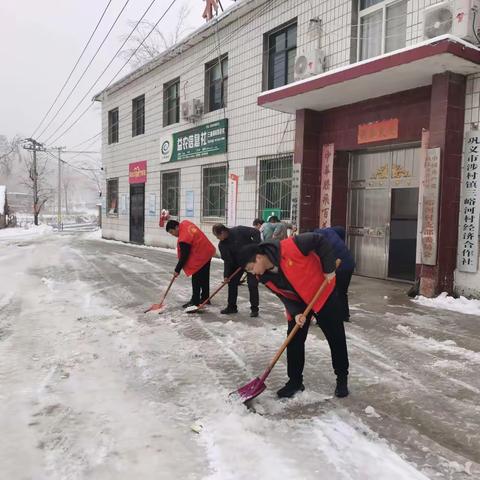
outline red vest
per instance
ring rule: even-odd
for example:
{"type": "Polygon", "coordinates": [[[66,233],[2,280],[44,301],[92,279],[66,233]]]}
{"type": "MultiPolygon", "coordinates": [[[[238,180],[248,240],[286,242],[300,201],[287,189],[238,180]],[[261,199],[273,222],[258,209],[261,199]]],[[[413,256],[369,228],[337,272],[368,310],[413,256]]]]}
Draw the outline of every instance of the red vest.
{"type": "Polygon", "coordinates": [[[177,255],[180,259],[180,252],[179,243],[183,242],[191,245],[190,253],[187,261],[183,268],[186,275],[189,276],[195,273],[199,270],[215,255],[216,249],[203,232],[194,224],[187,220],[185,220],[179,223],[179,235],[177,245],[177,255]]]}
{"type": "MultiPolygon", "coordinates": [[[[320,259],[314,252],[310,252],[307,256],[304,256],[295,243],[294,238],[290,237],[280,242],[280,268],[283,273],[298,295],[300,296],[304,303],[308,305],[313,298],[323,282],[325,277],[320,259]]],[[[317,312],[321,310],[328,298],[335,288],[335,277],[325,288],[313,307],[313,311],[317,312]]],[[[281,293],[283,292],[269,282],[265,285],[275,292],[288,298],[288,295],[281,293]]]]}

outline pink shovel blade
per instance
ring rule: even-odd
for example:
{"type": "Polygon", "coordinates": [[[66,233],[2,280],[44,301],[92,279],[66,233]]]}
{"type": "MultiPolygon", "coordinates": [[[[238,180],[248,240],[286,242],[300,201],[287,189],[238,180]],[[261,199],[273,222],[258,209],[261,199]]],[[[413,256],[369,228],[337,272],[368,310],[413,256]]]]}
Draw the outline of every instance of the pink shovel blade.
{"type": "Polygon", "coordinates": [[[143,312],[145,313],[149,313],[147,312],[161,310],[164,306],[163,301],[162,303],[156,304],[152,304],[148,309],[143,312]]]}
{"type": "Polygon", "coordinates": [[[236,391],[231,393],[229,396],[231,399],[240,401],[244,403],[248,401],[253,399],[261,394],[266,388],[266,384],[259,378],[257,377],[245,385],[241,387],[236,391]]]}

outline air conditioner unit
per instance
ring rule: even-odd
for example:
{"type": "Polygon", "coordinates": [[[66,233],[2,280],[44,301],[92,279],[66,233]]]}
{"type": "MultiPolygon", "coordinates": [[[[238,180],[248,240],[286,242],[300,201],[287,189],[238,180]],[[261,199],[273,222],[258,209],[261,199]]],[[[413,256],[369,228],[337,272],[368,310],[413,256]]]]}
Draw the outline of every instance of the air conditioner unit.
{"type": "Polygon", "coordinates": [[[424,39],[429,39],[446,34],[450,34],[473,43],[478,43],[475,35],[478,31],[480,23],[480,0],[454,0],[442,2],[424,9],[423,30],[424,39]]]}
{"type": "Polygon", "coordinates": [[[186,101],[181,103],[182,118],[189,121],[193,121],[199,118],[203,115],[203,104],[200,99],[191,99],[193,100],[186,101]]]}
{"type": "Polygon", "coordinates": [[[303,79],[323,72],[325,63],[325,55],[324,51],[316,48],[306,52],[297,55],[295,60],[294,71],[294,79],[297,80],[303,79]]]}

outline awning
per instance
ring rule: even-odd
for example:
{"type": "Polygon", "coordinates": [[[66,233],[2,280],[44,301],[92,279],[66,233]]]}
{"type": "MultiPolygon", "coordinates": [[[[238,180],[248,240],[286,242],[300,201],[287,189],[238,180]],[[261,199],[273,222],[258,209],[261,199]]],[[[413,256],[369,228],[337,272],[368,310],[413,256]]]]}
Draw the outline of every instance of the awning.
{"type": "Polygon", "coordinates": [[[320,111],[419,87],[432,84],[432,75],[448,71],[464,75],[480,72],[480,49],[451,35],[446,35],[387,54],[326,72],[276,89],[264,92],[257,98],[258,105],[281,112],[294,113],[298,110],[307,109],[320,111]]]}

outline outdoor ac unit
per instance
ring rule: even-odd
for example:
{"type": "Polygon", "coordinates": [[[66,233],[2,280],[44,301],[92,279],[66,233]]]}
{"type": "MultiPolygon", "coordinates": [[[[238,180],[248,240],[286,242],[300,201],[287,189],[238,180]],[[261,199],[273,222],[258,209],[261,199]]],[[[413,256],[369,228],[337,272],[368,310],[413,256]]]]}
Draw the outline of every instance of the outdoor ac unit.
{"type": "Polygon", "coordinates": [[[182,118],[186,120],[191,121],[195,120],[199,118],[203,115],[203,104],[200,99],[191,99],[193,100],[186,101],[181,103],[182,118]]]}
{"type": "Polygon", "coordinates": [[[322,73],[324,70],[325,58],[325,54],[323,50],[317,49],[313,49],[313,50],[302,53],[297,56],[295,60],[294,71],[294,79],[297,80],[303,79],[316,74],[322,73]]]}
{"type": "Polygon", "coordinates": [[[476,36],[480,22],[480,0],[455,0],[451,1],[445,1],[427,8],[424,11],[423,30],[424,38],[429,39],[446,34],[450,34],[473,43],[478,43],[476,36]]]}

